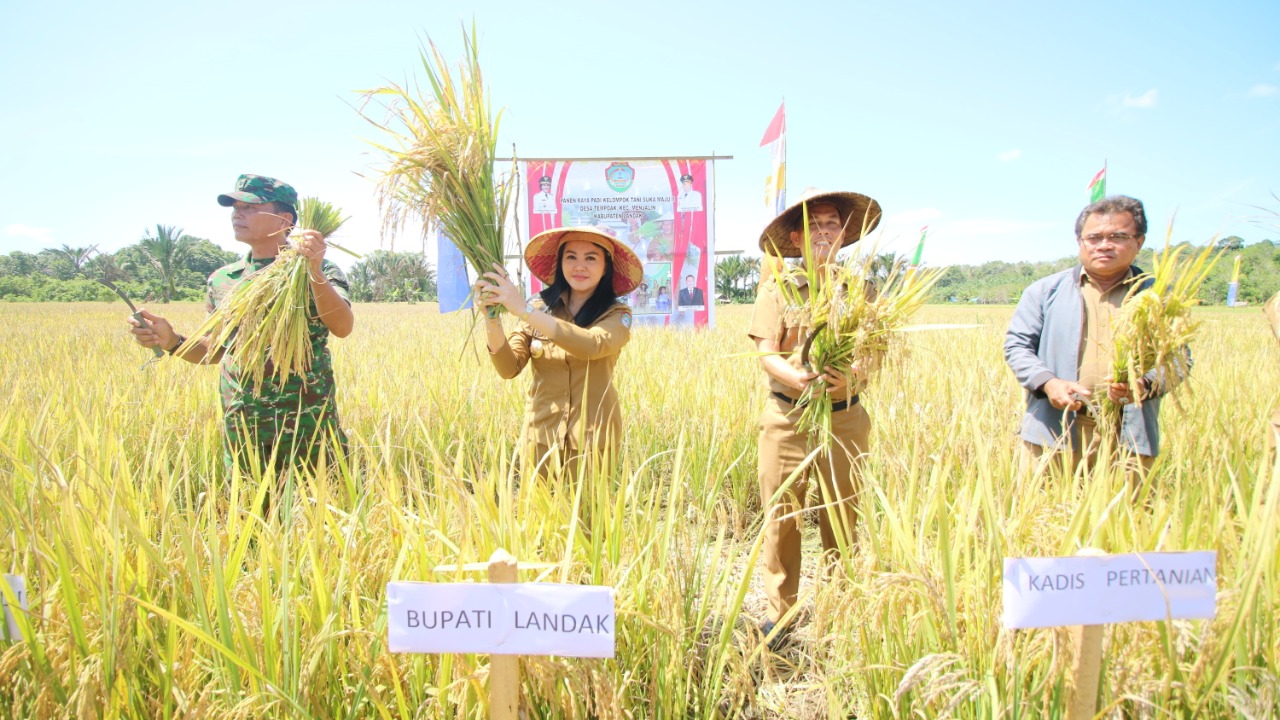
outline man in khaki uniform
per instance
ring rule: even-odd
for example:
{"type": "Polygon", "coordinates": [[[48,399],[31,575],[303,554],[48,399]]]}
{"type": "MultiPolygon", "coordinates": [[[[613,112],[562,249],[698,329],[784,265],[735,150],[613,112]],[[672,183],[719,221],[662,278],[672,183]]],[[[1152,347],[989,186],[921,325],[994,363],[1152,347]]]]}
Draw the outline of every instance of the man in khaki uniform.
{"type": "MultiPolygon", "coordinates": [[[[761,284],[748,334],[764,354],[760,360],[769,394],[760,421],[758,473],[762,504],[767,516],[761,559],[769,614],[761,628],[772,648],[778,648],[787,634],[787,626],[778,627],[797,600],[801,566],[802,510],[810,479],[816,475],[819,481],[820,525],[825,565],[834,553],[851,549],[855,542],[860,459],[869,447],[870,419],[857,393],[860,388],[846,386],[843,375],[830,368],[812,369],[801,364],[801,350],[811,330],[799,322],[797,309],[787,306],[787,295],[808,299],[810,290],[804,279],[778,273],[761,284]],[[814,381],[824,379],[833,398],[831,449],[817,458],[775,501],[780,489],[816,446],[808,434],[795,429],[802,410],[796,404],[814,381]],[[783,292],[777,287],[780,282],[794,283],[797,292],[783,292]]],[[[801,257],[819,269],[835,261],[837,250],[858,240],[877,225],[882,212],[876,200],[851,192],[820,193],[812,190],[767,226],[760,239],[761,250],[777,257],[801,257]],[[807,203],[812,255],[806,256],[802,206],[807,203]]]]}

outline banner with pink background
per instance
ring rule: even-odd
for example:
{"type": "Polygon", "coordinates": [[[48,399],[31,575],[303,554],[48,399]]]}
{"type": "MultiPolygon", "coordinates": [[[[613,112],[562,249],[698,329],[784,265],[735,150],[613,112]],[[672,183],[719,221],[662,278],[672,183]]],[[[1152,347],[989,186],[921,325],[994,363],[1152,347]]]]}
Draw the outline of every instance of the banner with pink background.
{"type": "MultiPolygon", "coordinates": [[[[656,160],[600,160],[526,161],[524,171],[528,238],[555,227],[593,226],[621,240],[635,251],[644,266],[644,281],[633,293],[622,299],[632,307],[635,325],[699,327],[714,324],[714,228],[710,204],[714,165],[706,160],[672,159],[656,160]]],[[[533,291],[540,289],[535,278],[533,291]]]]}

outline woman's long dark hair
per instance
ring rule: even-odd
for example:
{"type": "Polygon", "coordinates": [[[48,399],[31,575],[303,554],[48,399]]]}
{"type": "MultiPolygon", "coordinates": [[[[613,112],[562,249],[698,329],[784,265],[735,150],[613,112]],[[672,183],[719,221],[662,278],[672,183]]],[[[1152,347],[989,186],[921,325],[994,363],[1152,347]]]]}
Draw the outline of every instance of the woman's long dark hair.
{"type": "MultiPolygon", "coordinates": [[[[605,269],[602,277],[593,294],[583,305],[574,317],[574,323],[580,327],[588,327],[617,302],[617,297],[613,294],[614,266],[611,254],[604,248],[596,244],[604,251],[605,269]]],[[[538,294],[549,311],[554,309],[556,304],[562,301],[566,294],[571,291],[571,287],[563,276],[562,267],[566,243],[562,243],[558,249],[554,281],[538,294]]]]}

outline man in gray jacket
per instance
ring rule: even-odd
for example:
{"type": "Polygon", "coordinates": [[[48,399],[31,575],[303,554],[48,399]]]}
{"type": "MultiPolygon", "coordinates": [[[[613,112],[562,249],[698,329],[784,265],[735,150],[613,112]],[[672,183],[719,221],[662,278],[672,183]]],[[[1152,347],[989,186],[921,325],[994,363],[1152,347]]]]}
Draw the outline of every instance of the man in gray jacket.
{"type": "Polygon", "coordinates": [[[1005,359],[1028,396],[1020,434],[1028,452],[1035,458],[1057,450],[1072,452],[1072,468],[1093,465],[1100,445],[1093,410],[1104,395],[1124,406],[1118,444],[1138,457],[1145,472],[1159,451],[1159,400],[1178,379],[1159,383],[1154,373],[1141,378],[1133,385],[1112,382],[1110,364],[1112,347],[1111,322],[1142,270],[1132,264],[1144,242],[1147,223],[1142,202],[1127,196],[1113,196],[1091,204],[1079,214],[1075,227],[1081,265],[1036,281],[1024,291],[1008,329],[1004,346],[1005,359]],[[1142,400],[1140,407],[1133,403],[1135,391],[1142,400]]]}

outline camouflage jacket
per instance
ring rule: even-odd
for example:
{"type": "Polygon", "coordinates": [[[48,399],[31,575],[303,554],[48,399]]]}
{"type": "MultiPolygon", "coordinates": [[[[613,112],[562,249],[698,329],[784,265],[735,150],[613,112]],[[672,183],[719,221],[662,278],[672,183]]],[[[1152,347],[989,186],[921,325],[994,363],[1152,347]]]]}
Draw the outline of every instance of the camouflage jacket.
{"type": "MultiPolygon", "coordinates": [[[[313,301],[310,307],[309,334],[312,346],[312,366],[305,376],[292,376],[283,384],[269,376],[256,388],[251,378],[241,373],[232,350],[224,352],[220,374],[220,395],[226,431],[229,439],[254,442],[264,450],[278,444],[283,445],[282,450],[309,445],[319,431],[336,433],[340,436],[335,399],[335,386],[331,355],[328,349],[329,330],[320,319],[313,301]]],[[[224,266],[210,275],[207,285],[207,310],[211,313],[243,282],[252,282],[255,273],[271,264],[275,259],[254,259],[248,254],[242,259],[224,266]]],[[[321,271],[345,301],[349,287],[343,271],[334,263],[324,259],[321,271]]]]}

